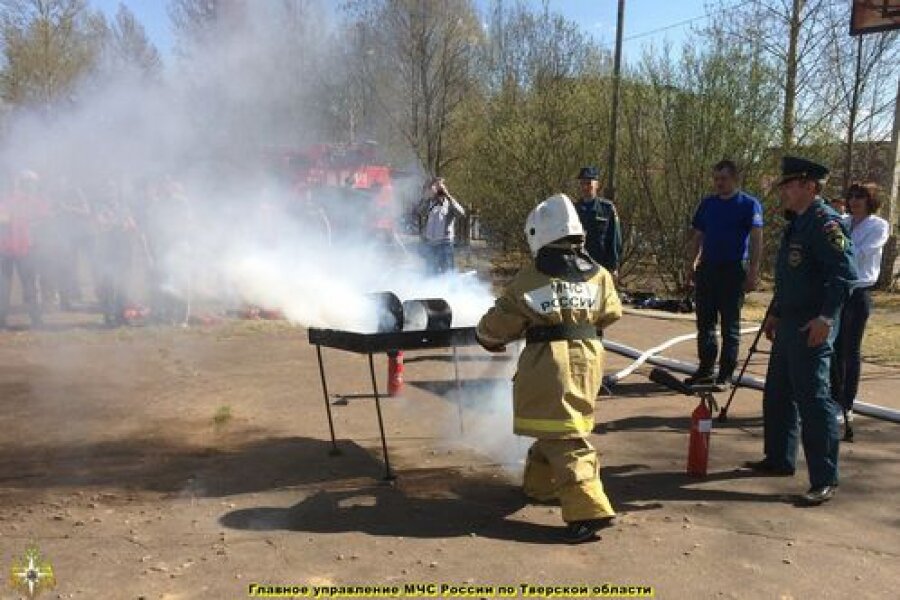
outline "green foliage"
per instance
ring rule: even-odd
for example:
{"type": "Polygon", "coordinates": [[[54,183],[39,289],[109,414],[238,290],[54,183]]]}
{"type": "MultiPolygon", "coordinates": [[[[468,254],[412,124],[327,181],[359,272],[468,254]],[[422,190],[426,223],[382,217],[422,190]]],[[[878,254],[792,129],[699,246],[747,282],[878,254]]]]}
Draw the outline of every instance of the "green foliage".
{"type": "Polygon", "coordinates": [[[554,81],[524,93],[507,90],[480,106],[480,114],[474,119],[477,131],[465,157],[454,165],[450,174],[459,192],[481,215],[485,225],[492,233],[495,242],[505,248],[521,247],[525,242],[521,232],[525,217],[534,205],[555,192],[562,191],[574,194],[574,178],[580,165],[597,163],[602,151],[594,141],[602,139],[607,126],[605,102],[606,94],[602,97],[595,93],[606,85],[595,77],[554,81]]]}
{"type": "MultiPolygon", "coordinates": [[[[745,173],[745,188],[764,197],[777,161],[771,150],[778,140],[778,110],[780,105],[777,77],[756,48],[732,45],[722,37],[701,46],[687,45],[680,56],[671,54],[670,48],[647,52],[638,65],[623,75],[621,105],[618,195],[616,199],[625,234],[625,251],[622,275],[627,280],[652,270],[656,281],[674,289],[681,288],[685,245],[694,208],[709,189],[712,165],[725,157],[738,161],[745,173]]],[[[495,243],[506,250],[524,246],[521,228],[527,213],[538,201],[558,191],[576,194],[574,177],[579,167],[586,164],[605,165],[608,148],[611,82],[600,54],[589,40],[581,39],[580,53],[595,60],[580,61],[576,68],[543,58],[561,54],[547,47],[554,40],[567,40],[572,53],[571,39],[561,34],[572,25],[556,20],[557,33],[533,27],[527,16],[506,25],[517,30],[515,38],[543,52],[516,52],[514,56],[530,56],[531,63],[515,60],[516,69],[493,79],[480,99],[465,106],[465,135],[457,140],[466,147],[465,157],[454,165],[449,175],[460,195],[476,208],[495,243]]],[[[508,63],[498,60],[502,74],[508,63]]]]}
{"type": "Polygon", "coordinates": [[[50,0],[38,3],[21,0],[5,2],[0,13],[0,25],[2,29],[2,44],[5,63],[2,73],[2,91],[4,99],[14,105],[36,105],[48,112],[55,104],[69,101],[78,84],[95,64],[102,46],[104,23],[102,18],[88,10],[85,0],[50,0]]]}
{"type": "Polygon", "coordinates": [[[491,40],[481,95],[478,100],[463,105],[460,118],[465,134],[451,137],[464,150],[462,158],[450,166],[448,175],[459,195],[479,213],[493,243],[504,249],[522,249],[525,243],[521,232],[525,217],[534,205],[555,192],[564,191],[574,195],[576,170],[585,164],[598,164],[605,149],[609,114],[609,79],[602,76],[603,57],[593,42],[574,24],[557,15],[532,13],[520,3],[505,11],[498,7],[490,23],[491,40]]]}
{"type": "Polygon", "coordinates": [[[665,49],[660,53],[648,53],[623,86],[623,130],[618,204],[625,225],[626,264],[622,275],[627,276],[638,266],[653,265],[666,288],[683,288],[684,249],[690,229],[690,219],[700,198],[708,193],[712,165],[724,158],[735,160],[744,170],[744,189],[763,196],[768,184],[763,175],[772,172],[773,158],[769,149],[777,142],[777,117],[778,99],[775,80],[758,56],[720,40],[703,47],[686,46],[680,57],[674,57],[665,49]]]}
{"type": "Polygon", "coordinates": [[[225,425],[232,419],[232,414],[231,409],[229,405],[223,405],[218,407],[213,417],[213,422],[215,425],[220,427],[225,425]]]}

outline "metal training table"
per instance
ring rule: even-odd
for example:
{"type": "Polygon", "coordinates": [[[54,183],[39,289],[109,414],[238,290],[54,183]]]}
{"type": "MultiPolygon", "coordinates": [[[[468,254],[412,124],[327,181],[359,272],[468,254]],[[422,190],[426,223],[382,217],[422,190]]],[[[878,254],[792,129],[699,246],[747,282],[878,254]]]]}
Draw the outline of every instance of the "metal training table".
{"type": "MultiPolygon", "coordinates": [[[[459,373],[457,347],[478,345],[474,327],[460,327],[456,328],[413,331],[403,331],[376,333],[363,333],[340,330],[313,328],[308,329],[309,343],[315,345],[332,446],[329,454],[335,456],[341,453],[336,443],[335,431],[323,359],[322,346],[368,356],[368,361],[385,466],[385,481],[391,481],[395,479],[390,465],[380,401],[381,397],[378,388],[374,364],[374,354],[410,350],[452,348],[455,378],[457,391],[461,389],[459,373]]],[[[458,397],[457,404],[461,428],[462,426],[461,397],[458,397]]]]}

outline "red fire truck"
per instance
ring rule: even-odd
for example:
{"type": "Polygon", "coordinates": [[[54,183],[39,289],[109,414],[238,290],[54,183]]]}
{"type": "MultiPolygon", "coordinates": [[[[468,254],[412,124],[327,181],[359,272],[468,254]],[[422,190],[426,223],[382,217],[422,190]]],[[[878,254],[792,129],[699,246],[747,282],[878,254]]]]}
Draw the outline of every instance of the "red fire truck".
{"type": "Polygon", "coordinates": [[[299,149],[272,149],[267,152],[269,161],[299,195],[304,196],[310,192],[333,222],[366,229],[373,229],[393,234],[400,211],[394,203],[393,169],[380,164],[377,155],[377,145],[373,143],[353,144],[318,144],[299,149]]]}

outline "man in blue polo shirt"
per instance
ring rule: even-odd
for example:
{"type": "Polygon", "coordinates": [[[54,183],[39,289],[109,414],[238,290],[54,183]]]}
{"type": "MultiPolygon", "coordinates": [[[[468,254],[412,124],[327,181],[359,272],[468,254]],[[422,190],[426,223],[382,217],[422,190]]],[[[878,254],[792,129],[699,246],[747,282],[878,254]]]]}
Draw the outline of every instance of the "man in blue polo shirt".
{"type": "Polygon", "coordinates": [[[724,159],[713,167],[713,178],[716,194],[703,198],[692,220],[693,232],[688,246],[687,263],[687,280],[695,285],[697,340],[699,367],[696,373],[685,380],[689,385],[717,384],[723,389],[729,385],[737,363],[740,338],[740,314],[745,292],[756,289],[761,254],[763,218],[761,205],[758,199],[738,189],[738,170],[734,162],[724,159]],[[716,325],[721,318],[722,343],[718,375],[714,371],[718,346],[716,336],[716,325]]]}

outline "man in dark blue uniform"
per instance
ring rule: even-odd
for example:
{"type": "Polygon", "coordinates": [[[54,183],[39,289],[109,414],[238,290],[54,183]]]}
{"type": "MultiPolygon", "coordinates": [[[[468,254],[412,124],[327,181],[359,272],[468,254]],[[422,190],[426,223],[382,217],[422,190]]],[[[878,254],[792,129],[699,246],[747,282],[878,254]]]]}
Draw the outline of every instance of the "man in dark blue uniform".
{"type": "Polygon", "coordinates": [[[580,200],[575,205],[586,236],[585,249],[592,258],[616,278],[622,251],[622,242],[621,227],[615,207],[611,201],[597,197],[599,174],[597,167],[589,166],[581,168],[578,176],[581,194],[580,200]]]}
{"type": "Polygon", "coordinates": [[[765,459],[745,465],[761,474],[790,476],[794,474],[798,436],[802,429],[802,442],[809,473],[810,489],[800,500],[805,505],[818,505],[833,498],[838,482],[838,440],[837,405],[831,400],[829,374],[838,316],[856,278],[851,241],[839,215],[819,196],[828,174],[826,167],[805,159],[787,156],[782,159],[782,178],[778,185],[782,206],[789,221],[782,238],[776,265],[776,288],[769,314],[763,326],[767,338],[773,342],[766,378],[763,402],[765,459]]]}

